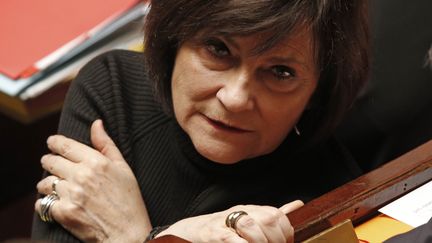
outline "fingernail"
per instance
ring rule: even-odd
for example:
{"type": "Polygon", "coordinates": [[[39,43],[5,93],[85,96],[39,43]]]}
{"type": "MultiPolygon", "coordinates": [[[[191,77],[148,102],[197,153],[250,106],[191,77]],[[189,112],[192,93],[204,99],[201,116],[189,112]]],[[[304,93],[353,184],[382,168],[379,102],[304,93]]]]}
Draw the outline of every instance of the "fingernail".
{"type": "Polygon", "coordinates": [[[98,123],[99,122],[101,127],[104,129],[103,121],[100,119],[98,119],[98,123]]]}

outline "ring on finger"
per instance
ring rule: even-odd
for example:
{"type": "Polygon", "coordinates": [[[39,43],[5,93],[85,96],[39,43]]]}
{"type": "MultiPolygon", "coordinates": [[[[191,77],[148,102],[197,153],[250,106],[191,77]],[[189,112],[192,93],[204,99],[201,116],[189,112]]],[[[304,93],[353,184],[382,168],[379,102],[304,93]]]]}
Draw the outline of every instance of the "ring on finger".
{"type": "Polygon", "coordinates": [[[237,226],[236,225],[239,220],[242,216],[249,215],[244,211],[235,211],[231,213],[226,217],[225,223],[227,227],[232,229],[238,234],[237,230],[237,226]]]}
{"type": "Polygon", "coordinates": [[[46,196],[41,200],[40,205],[39,215],[42,221],[45,222],[50,223],[54,221],[52,216],[51,209],[52,207],[58,199],[59,199],[57,195],[52,193],[46,196]]]}
{"type": "Polygon", "coordinates": [[[57,184],[63,179],[57,178],[52,182],[52,194],[58,195],[57,190],[56,192],[56,188],[57,184]]]}

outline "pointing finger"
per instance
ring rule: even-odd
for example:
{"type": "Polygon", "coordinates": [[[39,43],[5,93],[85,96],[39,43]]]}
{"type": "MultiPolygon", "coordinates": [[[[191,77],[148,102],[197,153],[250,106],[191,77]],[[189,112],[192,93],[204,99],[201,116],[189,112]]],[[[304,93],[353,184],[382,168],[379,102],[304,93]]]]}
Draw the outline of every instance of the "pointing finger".
{"type": "Polygon", "coordinates": [[[300,200],[295,200],[295,201],[288,203],[279,208],[284,214],[287,214],[291,212],[296,210],[304,205],[304,203],[300,200]]]}

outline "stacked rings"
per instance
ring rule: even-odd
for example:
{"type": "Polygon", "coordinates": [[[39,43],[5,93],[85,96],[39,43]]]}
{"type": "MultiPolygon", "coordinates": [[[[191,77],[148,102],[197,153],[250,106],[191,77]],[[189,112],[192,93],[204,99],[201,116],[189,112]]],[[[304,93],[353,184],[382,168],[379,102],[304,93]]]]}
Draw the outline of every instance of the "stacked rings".
{"type": "Polygon", "coordinates": [[[50,223],[54,221],[53,220],[50,209],[55,202],[59,199],[58,196],[54,193],[51,194],[46,196],[41,200],[40,207],[39,215],[42,221],[50,223]]]}
{"type": "Polygon", "coordinates": [[[247,215],[247,213],[243,211],[237,211],[230,213],[226,218],[225,223],[227,227],[232,229],[237,232],[238,234],[236,225],[238,221],[242,216],[247,215]]]}

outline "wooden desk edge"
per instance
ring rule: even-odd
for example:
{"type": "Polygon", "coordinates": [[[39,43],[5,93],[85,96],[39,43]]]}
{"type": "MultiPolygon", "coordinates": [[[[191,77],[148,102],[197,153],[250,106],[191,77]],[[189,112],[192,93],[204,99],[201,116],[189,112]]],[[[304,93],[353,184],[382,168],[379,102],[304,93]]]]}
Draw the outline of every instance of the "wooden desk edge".
{"type": "Polygon", "coordinates": [[[432,140],[428,142],[377,169],[366,174],[324,195],[309,202],[300,209],[288,214],[288,216],[295,230],[296,242],[302,241],[346,219],[350,219],[355,223],[374,212],[377,208],[382,206],[394,199],[427,182],[432,179],[432,140]]]}

